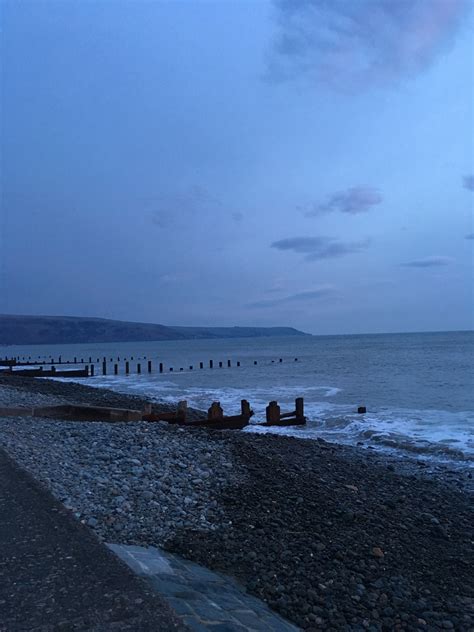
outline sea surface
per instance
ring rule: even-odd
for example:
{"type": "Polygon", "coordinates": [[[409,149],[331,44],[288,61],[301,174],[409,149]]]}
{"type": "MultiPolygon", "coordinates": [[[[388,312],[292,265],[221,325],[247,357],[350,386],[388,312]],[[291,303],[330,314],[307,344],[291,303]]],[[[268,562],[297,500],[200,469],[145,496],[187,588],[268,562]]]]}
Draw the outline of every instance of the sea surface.
{"type": "Polygon", "coordinates": [[[255,413],[254,422],[264,421],[266,404],[271,400],[277,400],[283,412],[293,410],[295,397],[304,397],[306,414],[309,420],[306,427],[267,429],[252,425],[247,431],[287,434],[310,439],[319,437],[336,442],[367,445],[425,457],[474,463],[474,331],[405,334],[281,337],[74,345],[0,347],[0,357],[9,356],[31,357],[32,361],[51,358],[97,360],[95,377],[76,381],[171,402],[186,399],[190,406],[206,410],[213,401],[219,401],[227,414],[236,414],[240,409],[240,399],[248,399],[255,413]],[[124,358],[130,362],[131,375],[124,375],[124,358]],[[104,355],[107,359],[108,376],[101,375],[104,355]],[[110,375],[119,356],[119,376],[110,375]],[[357,406],[367,406],[367,414],[357,415],[357,406]],[[147,373],[147,360],[152,360],[152,374],[147,373]],[[164,363],[164,373],[157,372],[159,362],[164,363]],[[142,374],[137,376],[137,362],[141,362],[142,374]],[[209,369],[209,360],[213,360],[214,368],[209,369]],[[199,369],[199,362],[204,362],[204,369],[199,369]]]}

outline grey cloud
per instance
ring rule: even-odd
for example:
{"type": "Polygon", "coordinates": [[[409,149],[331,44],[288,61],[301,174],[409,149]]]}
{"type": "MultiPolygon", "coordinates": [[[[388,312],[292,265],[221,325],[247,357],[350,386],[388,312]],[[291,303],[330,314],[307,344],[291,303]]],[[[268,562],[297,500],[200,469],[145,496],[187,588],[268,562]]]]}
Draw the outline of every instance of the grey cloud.
{"type": "Polygon", "coordinates": [[[463,177],[463,187],[469,190],[474,191],[474,175],[467,175],[463,177]]]}
{"type": "Polygon", "coordinates": [[[173,222],[173,218],[172,218],[171,214],[164,211],[160,211],[152,211],[151,215],[151,219],[152,223],[160,228],[167,228],[171,226],[173,222]]]}
{"type": "Polygon", "coordinates": [[[470,233],[465,236],[465,239],[470,240],[474,240],[474,233],[470,233]]]}
{"type": "Polygon", "coordinates": [[[266,299],[248,304],[249,307],[256,308],[267,308],[289,303],[304,303],[320,299],[332,295],[335,291],[333,286],[327,285],[316,289],[302,292],[275,299],[266,299]]]}
{"type": "Polygon", "coordinates": [[[432,256],[400,264],[405,267],[414,267],[419,268],[436,267],[449,265],[452,261],[452,259],[448,257],[442,256],[432,256]]]}
{"type": "Polygon", "coordinates": [[[339,257],[366,249],[369,244],[369,240],[354,242],[343,242],[330,237],[319,236],[321,237],[299,237],[283,239],[272,243],[271,247],[284,251],[289,250],[297,253],[306,254],[305,259],[309,261],[339,257]]]}
{"type": "Polygon", "coordinates": [[[430,65],[444,47],[450,43],[468,7],[468,0],[414,0],[406,1],[384,0],[273,0],[278,31],[268,58],[267,79],[277,82],[291,80],[301,76],[328,84],[341,90],[358,90],[375,85],[391,84],[403,77],[416,75],[430,65]]]}
{"type": "Polygon", "coordinates": [[[353,187],[343,191],[338,192],[329,197],[327,201],[315,204],[310,211],[306,212],[306,216],[316,216],[323,213],[338,212],[350,214],[357,214],[367,212],[373,207],[381,203],[383,198],[377,189],[370,187],[353,187]]]}
{"type": "Polygon", "coordinates": [[[169,225],[175,216],[182,216],[191,213],[201,213],[206,210],[222,206],[222,203],[216,198],[206,189],[198,185],[192,185],[182,190],[143,199],[146,207],[151,211],[152,221],[158,225],[164,224],[169,225]]]}

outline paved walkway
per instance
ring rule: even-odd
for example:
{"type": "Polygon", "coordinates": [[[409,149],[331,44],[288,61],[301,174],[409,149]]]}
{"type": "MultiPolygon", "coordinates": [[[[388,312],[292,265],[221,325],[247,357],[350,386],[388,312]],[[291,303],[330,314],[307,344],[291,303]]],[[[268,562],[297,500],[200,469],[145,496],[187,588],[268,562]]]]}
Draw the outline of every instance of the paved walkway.
{"type": "Polygon", "coordinates": [[[148,584],[134,573],[104,546],[58,502],[0,450],[0,632],[86,632],[130,631],[135,632],[173,632],[186,630],[182,622],[148,584]]]}
{"type": "Polygon", "coordinates": [[[297,632],[298,628],[283,619],[274,613],[261,601],[246,593],[230,578],[213,572],[203,567],[153,547],[148,548],[115,544],[107,545],[139,575],[147,579],[158,592],[165,598],[187,627],[196,632],[280,632],[297,632]]]}

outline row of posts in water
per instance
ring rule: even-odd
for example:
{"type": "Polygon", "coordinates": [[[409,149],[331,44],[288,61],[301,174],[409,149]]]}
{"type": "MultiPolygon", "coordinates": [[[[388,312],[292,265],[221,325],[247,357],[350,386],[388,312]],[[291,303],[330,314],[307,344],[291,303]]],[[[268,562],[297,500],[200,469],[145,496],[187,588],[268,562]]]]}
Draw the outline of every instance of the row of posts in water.
{"type": "MultiPolygon", "coordinates": [[[[47,361],[35,361],[28,357],[28,360],[19,357],[13,358],[5,358],[4,361],[14,363],[18,366],[24,366],[39,365],[43,366],[52,365],[51,370],[55,370],[54,365],[69,365],[86,364],[90,376],[95,376],[95,366],[91,356],[86,363],[82,357],[79,362],[76,356],[73,361],[63,361],[61,355],[57,361],[51,358],[47,361]]],[[[208,366],[210,370],[216,367],[222,368],[226,365],[222,360],[215,364],[213,360],[208,360],[208,366]]],[[[102,362],[102,375],[107,375],[109,370],[107,357],[103,357],[102,362]]],[[[130,374],[131,363],[127,358],[123,358],[124,367],[126,375],[130,374]]],[[[121,358],[117,356],[117,361],[113,365],[113,374],[118,376],[121,358]]],[[[148,360],[146,364],[146,369],[148,373],[153,373],[152,361],[148,360]]],[[[165,373],[165,368],[164,363],[160,362],[158,366],[159,373],[165,373]]],[[[140,362],[136,364],[136,370],[137,374],[142,374],[142,365],[140,362]]],[[[232,360],[227,360],[226,364],[228,368],[232,368],[232,360]]],[[[205,362],[199,362],[199,369],[205,369],[205,362]]],[[[234,366],[241,367],[241,361],[237,361],[234,366]]],[[[189,365],[189,371],[194,370],[194,365],[189,365]]],[[[174,367],[169,367],[168,371],[173,373],[174,367]]],[[[255,359],[252,364],[255,366],[259,363],[255,359]]],[[[183,366],[179,368],[180,373],[185,370],[183,366]]],[[[283,358],[280,358],[278,362],[283,364],[283,358]]],[[[101,361],[98,357],[95,363],[100,363],[101,361]]],[[[110,358],[110,363],[114,363],[114,358],[110,358]]],[[[298,358],[293,358],[296,363],[298,358]]],[[[275,359],[270,362],[275,364],[275,359]]],[[[132,355],[131,362],[134,359],[132,355]]],[[[146,359],[146,355],[143,359],[146,359]]]]}
{"type": "MultiPolygon", "coordinates": [[[[108,369],[107,362],[104,358],[102,362],[102,375],[107,375],[108,369]]],[[[130,363],[127,359],[125,362],[125,373],[126,375],[130,374],[130,363]]],[[[147,360],[147,372],[152,374],[152,360],[147,360]]],[[[119,364],[115,363],[113,366],[113,371],[114,375],[118,375],[119,371],[119,364]]],[[[137,362],[136,369],[137,374],[142,374],[142,364],[137,362]]],[[[161,361],[158,367],[159,373],[164,373],[165,369],[164,365],[161,361]]],[[[90,364],[90,375],[94,376],[95,372],[95,368],[94,364],[90,364]]],[[[210,370],[214,368],[214,360],[209,360],[208,366],[210,370]]],[[[224,362],[220,361],[215,365],[220,368],[224,368],[224,362]]],[[[205,368],[205,363],[200,361],[199,366],[201,370],[205,368]]],[[[231,360],[227,360],[227,367],[231,369],[232,365],[231,360]]],[[[236,367],[241,367],[241,362],[237,361],[235,364],[236,367]]],[[[169,373],[174,371],[174,367],[169,367],[168,369],[169,373]]],[[[194,371],[194,365],[189,365],[189,370],[194,371]]],[[[182,372],[185,370],[184,367],[180,367],[178,371],[182,372]]],[[[255,360],[252,365],[256,366],[259,363],[255,360]]],[[[279,363],[283,363],[283,359],[279,358],[279,363]]],[[[295,362],[299,360],[296,357],[295,362]]],[[[271,363],[275,363],[274,359],[271,363]]]]}

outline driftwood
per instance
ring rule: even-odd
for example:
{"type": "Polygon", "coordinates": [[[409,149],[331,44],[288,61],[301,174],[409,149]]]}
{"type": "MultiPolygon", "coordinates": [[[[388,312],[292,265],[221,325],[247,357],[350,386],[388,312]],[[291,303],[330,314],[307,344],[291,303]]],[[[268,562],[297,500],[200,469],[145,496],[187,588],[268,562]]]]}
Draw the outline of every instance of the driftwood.
{"type": "Polygon", "coordinates": [[[241,400],[241,411],[240,415],[229,416],[225,416],[222,407],[220,406],[220,402],[213,402],[208,411],[208,419],[205,421],[196,422],[200,425],[215,429],[240,429],[248,425],[250,420],[254,413],[251,409],[248,400],[241,400]]]}
{"type": "Polygon", "coordinates": [[[304,415],[304,402],[303,398],[297,398],[295,401],[295,410],[291,412],[282,414],[280,407],[276,401],[271,401],[266,408],[266,421],[262,426],[281,426],[304,425],[306,422],[306,418],[304,415]]]}
{"type": "Polygon", "coordinates": [[[162,421],[195,427],[206,427],[214,429],[239,429],[245,427],[254,413],[253,413],[247,400],[241,400],[241,415],[225,416],[222,408],[219,402],[214,402],[209,409],[207,419],[193,421],[187,420],[187,401],[179,402],[177,411],[172,413],[153,413],[148,410],[141,416],[144,421],[162,421]]]}
{"type": "Polygon", "coordinates": [[[180,401],[178,404],[177,410],[174,412],[163,413],[159,412],[151,412],[151,405],[147,405],[143,414],[141,418],[144,421],[152,422],[165,421],[171,423],[184,424],[186,423],[187,409],[187,401],[180,401]]]}

